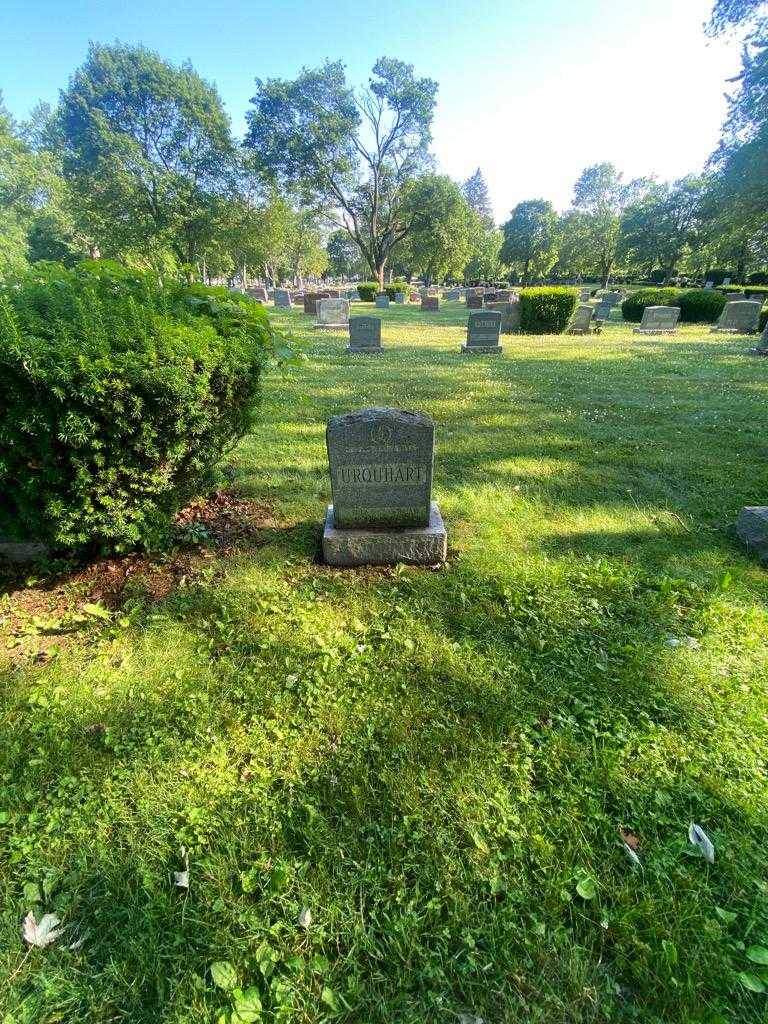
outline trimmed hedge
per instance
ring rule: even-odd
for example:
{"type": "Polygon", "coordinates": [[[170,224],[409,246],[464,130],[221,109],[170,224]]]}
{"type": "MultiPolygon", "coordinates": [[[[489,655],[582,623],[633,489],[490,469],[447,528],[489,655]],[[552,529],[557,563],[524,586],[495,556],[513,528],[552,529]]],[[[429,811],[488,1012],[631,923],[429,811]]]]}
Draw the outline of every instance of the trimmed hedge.
{"type": "Polygon", "coordinates": [[[379,291],[379,286],[377,282],[362,282],[357,285],[358,294],[361,301],[368,302],[373,302],[379,291]]]}
{"type": "Polygon", "coordinates": [[[647,306],[672,305],[677,305],[678,288],[643,288],[635,292],[622,302],[621,306],[623,319],[630,322],[641,322],[644,310],[647,306]]]}
{"type": "Polygon", "coordinates": [[[768,285],[768,273],[764,272],[757,272],[749,275],[746,282],[750,285],[768,285]]]}
{"type": "Polygon", "coordinates": [[[410,294],[411,289],[407,282],[401,281],[395,281],[390,284],[385,286],[385,291],[391,302],[395,302],[397,292],[407,295],[410,294]]]}
{"type": "Polygon", "coordinates": [[[716,323],[727,301],[726,297],[723,293],[710,289],[691,289],[679,292],[672,304],[677,306],[681,309],[680,318],[681,322],[696,323],[716,323]]]}
{"type": "Polygon", "coordinates": [[[744,290],[748,298],[751,298],[765,302],[768,297],[768,287],[764,287],[747,285],[744,290]]]}
{"type": "Polygon", "coordinates": [[[58,548],[122,551],[159,542],[168,531],[172,514],[207,482],[222,453],[249,430],[258,397],[261,372],[275,351],[273,334],[264,307],[242,295],[198,285],[162,284],[153,275],[132,272],[113,263],[89,260],[72,271],[58,265],[40,265],[0,290],[0,492],[4,497],[5,528],[15,536],[41,539],[58,548]]]}
{"type": "Polygon", "coordinates": [[[558,287],[535,287],[523,289],[520,294],[521,312],[520,329],[523,334],[551,334],[564,333],[578,304],[578,291],[572,288],[558,287]]]}

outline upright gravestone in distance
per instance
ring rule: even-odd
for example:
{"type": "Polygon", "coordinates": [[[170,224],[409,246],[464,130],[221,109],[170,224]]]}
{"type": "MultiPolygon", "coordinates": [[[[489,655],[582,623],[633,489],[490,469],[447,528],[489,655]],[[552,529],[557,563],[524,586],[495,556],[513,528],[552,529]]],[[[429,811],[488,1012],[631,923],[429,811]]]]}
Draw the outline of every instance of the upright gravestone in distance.
{"type": "Polygon", "coordinates": [[[756,333],[759,328],[759,323],[762,306],[759,301],[728,301],[724,307],[717,324],[709,331],[713,333],[746,334],[756,333]]]}
{"type": "Polygon", "coordinates": [[[440,303],[439,297],[435,295],[422,295],[421,300],[421,312],[432,311],[438,311],[440,303]]]}
{"type": "Polygon", "coordinates": [[[483,291],[474,291],[470,292],[468,291],[466,295],[466,305],[468,309],[483,309],[483,291]]]}
{"type": "Polygon", "coordinates": [[[582,288],[580,291],[580,303],[588,303],[590,298],[590,288],[582,288]]]}
{"type": "Polygon", "coordinates": [[[605,321],[610,319],[612,305],[603,301],[600,301],[594,310],[594,318],[599,321],[605,321]]]}
{"type": "Polygon", "coordinates": [[[767,321],[764,328],[757,345],[749,350],[750,354],[764,356],[768,356],[768,321],[767,321]]]}
{"type": "Polygon", "coordinates": [[[351,353],[359,352],[371,354],[377,354],[382,351],[381,340],[381,318],[374,316],[356,316],[349,319],[349,344],[346,350],[351,353]]]}
{"type": "Polygon", "coordinates": [[[325,292],[320,292],[316,293],[304,293],[303,306],[305,315],[317,316],[317,306],[320,300],[330,296],[325,292]]]}
{"type": "Polygon", "coordinates": [[[593,315],[593,308],[589,305],[579,305],[576,310],[569,331],[572,334],[586,334],[590,333],[590,327],[593,315]]]}
{"type": "Polygon", "coordinates": [[[430,416],[389,408],[370,408],[334,417],[328,423],[326,434],[333,502],[327,510],[323,540],[323,555],[327,564],[344,566],[405,563],[433,565],[445,561],[447,536],[437,503],[431,500],[434,439],[434,426],[430,416]]]}
{"type": "Polygon", "coordinates": [[[317,304],[318,318],[315,327],[329,329],[346,327],[349,321],[349,304],[346,299],[336,298],[320,299],[317,304]]]}
{"type": "Polygon", "coordinates": [[[680,308],[667,306],[649,306],[644,309],[640,326],[633,329],[633,333],[653,335],[664,334],[676,334],[680,312],[680,308]]]}
{"type": "Polygon", "coordinates": [[[293,305],[289,291],[285,289],[275,289],[274,296],[274,305],[278,308],[289,308],[293,305]]]}
{"type": "Polygon", "coordinates": [[[446,301],[454,301],[459,299],[461,294],[461,290],[457,288],[453,288],[448,290],[445,296],[446,301]]]}
{"type": "Polygon", "coordinates": [[[375,306],[378,308],[388,308],[390,303],[389,296],[385,293],[377,293],[375,300],[375,306]]]}
{"type": "Polygon", "coordinates": [[[406,296],[404,292],[400,291],[395,291],[395,304],[405,304],[406,300],[406,296]]]}
{"type": "Polygon", "coordinates": [[[468,318],[466,343],[462,345],[461,350],[462,354],[499,354],[503,351],[499,341],[502,323],[502,312],[494,310],[471,311],[468,318]]]}
{"type": "Polygon", "coordinates": [[[521,318],[521,304],[518,300],[517,301],[503,302],[490,303],[485,309],[491,311],[499,311],[502,315],[501,334],[514,334],[520,332],[521,318]]]}

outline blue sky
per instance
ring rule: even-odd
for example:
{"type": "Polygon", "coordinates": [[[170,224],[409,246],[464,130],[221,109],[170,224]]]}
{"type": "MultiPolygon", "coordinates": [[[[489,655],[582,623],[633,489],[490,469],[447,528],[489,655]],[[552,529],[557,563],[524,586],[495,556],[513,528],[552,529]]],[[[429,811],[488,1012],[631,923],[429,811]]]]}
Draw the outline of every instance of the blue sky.
{"type": "Polygon", "coordinates": [[[482,167],[500,222],[518,200],[542,196],[565,209],[579,171],[588,164],[610,159],[629,177],[652,174],[667,179],[700,169],[714,147],[726,109],[726,79],[739,71],[739,41],[710,42],[701,31],[712,0],[514,0],[406,3],[394,0],[380,6],[346,0],[320,5],[311,0],[267,4],[256,0],[129,0],[0,0],[0,88],[13,115],[22,119],[39,98],[53,103],[75,68],[84,60],[89,40],[142,42],[176,63],[188,58],[203,76],[217,84],[237,133],[241,133],[255,77],[289,77],[328,58],[345,61],[350,81],[363,83],[375,59],[386,54],[413,63],[418,74],[438,79],[440,88],[433,147],[441,170],[460,180],[482,167]]]}

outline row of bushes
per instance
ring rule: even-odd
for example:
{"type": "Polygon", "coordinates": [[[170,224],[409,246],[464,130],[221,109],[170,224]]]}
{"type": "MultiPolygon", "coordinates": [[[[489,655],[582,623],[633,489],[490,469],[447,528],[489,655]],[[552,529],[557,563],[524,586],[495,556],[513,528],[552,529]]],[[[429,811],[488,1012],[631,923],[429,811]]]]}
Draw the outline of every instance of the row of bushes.
{"type": "MultiPolygon", "coordinates": [[[[661,288],[657,289],[641,289],[629,296],[622,304],[622,315],[628,322],[640,322],[645,308],[649,306],[665,305],[680,307],[680,317],[681,322],[694,323],[715,323],[720,316],[727,301],[727,295],[723,292],[710,289],[698,289],[680,290],[673,288],[661,288]]],[[[762,299],[762,295],[755,295],[755,299],[762,299]]]]}
{"type": "Polygon", "coordinates": [[[2,532],[44,540],[55,547],[78,548],[85,546],[118,551],[161,540],[175,511],[204,485],[224,451],[248,431],[258,396],[261,372],[275,353],[274,338],[265,309],[245,296],[219,289],[170,283],[103,261],[86,261],[70,271],[57,264],[37,264],[32,271],[0,289],[0,492],[3,496],[2,532]]]}
{"type": "MultiPolygon", "coordinates": [[[[373,302],[379,292],[379,287],[378,282],[362,282],[357,285],[358,294],[362,302],[373,302]]],[[[384,286],[384,290],[391,301],[395,301],[396,293],[410,294],[411,287],[406,281],[396,281],[384,286]]]]}

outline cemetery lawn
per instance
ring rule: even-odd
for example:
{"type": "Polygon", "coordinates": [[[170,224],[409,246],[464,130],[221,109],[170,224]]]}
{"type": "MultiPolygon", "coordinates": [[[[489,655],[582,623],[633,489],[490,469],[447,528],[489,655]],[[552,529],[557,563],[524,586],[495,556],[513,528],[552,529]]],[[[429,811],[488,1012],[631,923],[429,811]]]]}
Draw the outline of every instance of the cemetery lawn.
{"type": "MultiPolygon", "coordinates": [[[[382,356],[348,356],[342,334],[316,332],[299,310],[275,312],[275,320],[308,340],[306,364],[267,381],[259,424],[232,456],[228,488],[258,508],[258,527],[234,552],[204,546],[159,600],[144,576],[128,580],[119,609],[71,576],[32,579],[26,592],[8,577],[0,612],[0,1019],[7,1024],[354,1021],[358,1024],[510,1024],[514,1022],[756,1022],[766,1020],[768,973],[768,575],[727,534],[741,505],[768,503],[766,440],[768,361],[743,356],[751,341],[684,326],[677,337],[636,337],[619,322],[596,337],[504,337],[503,357],[461,357],[467,311],[453,302],[434,315],[408,307],[385,310],[382,356]],[[444,569],[332,570],[318,563],[320,527],[330,492],[323,434],[329,415],[369,405],[395,405],[429,412],[436,423],[435,493],[449,530],[449,563],[444,569]],[[58,913],[66,932],[49,948],[26,948],[19,931],[28,910],[58,913]],[[715,845],[714,866],[687,843],[689,823],[698,822],[715,845]],[[189,892],[173,888],[182,844],[189,852],[189,892]],[[641,861],[631,864],[620,830],[641,861]]],[[[161,578],[171,556],[155,561],[161,578]]]]}

